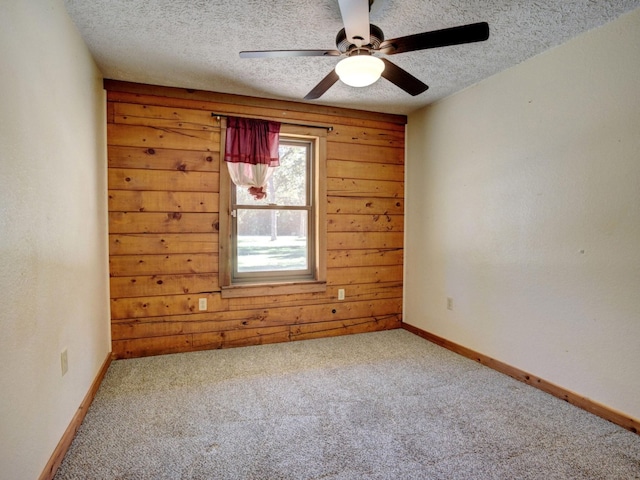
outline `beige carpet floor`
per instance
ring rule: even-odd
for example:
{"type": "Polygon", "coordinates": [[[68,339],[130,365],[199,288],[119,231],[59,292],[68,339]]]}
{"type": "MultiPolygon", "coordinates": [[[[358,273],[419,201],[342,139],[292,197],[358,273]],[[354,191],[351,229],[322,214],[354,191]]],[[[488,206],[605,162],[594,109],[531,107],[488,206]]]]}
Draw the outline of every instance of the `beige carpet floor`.
{"type": "Polygon", "coordinates": [[[640,437],[558,399],[437,346],[403,330],[279,344],[114,361],[80,429],[57,474],[55,479],[293,479],[640,479],[640,437]]]}

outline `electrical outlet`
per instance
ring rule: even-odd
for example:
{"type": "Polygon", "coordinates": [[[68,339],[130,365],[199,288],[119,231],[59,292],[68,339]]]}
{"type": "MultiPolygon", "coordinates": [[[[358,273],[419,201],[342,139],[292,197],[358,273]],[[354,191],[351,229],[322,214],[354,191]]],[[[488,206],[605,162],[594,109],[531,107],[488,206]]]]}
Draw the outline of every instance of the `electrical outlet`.
{"type": "Polygon", "coordinates": [[[199,301],[199,311],[206,311],[207,309],[207,298],[200,298],[199,301]]]}
{"type": "Polygon", "coordinates": [[[454,307],[453,302],[453,298],[449,297],[447,297],[447,309],[449,310],[453,310],[454,307]]]}
{"type": "Polygon", "coordinates": [[[345,290],[343,289],[338,289],[338,300],[344,300],[345,298],[345,290]]]}
{"type": "Polygon", "coordinates": [[[61,373],[63,377],[68,371],[68,358],[67,349],[64,349],[61,353],[61,373]]]}

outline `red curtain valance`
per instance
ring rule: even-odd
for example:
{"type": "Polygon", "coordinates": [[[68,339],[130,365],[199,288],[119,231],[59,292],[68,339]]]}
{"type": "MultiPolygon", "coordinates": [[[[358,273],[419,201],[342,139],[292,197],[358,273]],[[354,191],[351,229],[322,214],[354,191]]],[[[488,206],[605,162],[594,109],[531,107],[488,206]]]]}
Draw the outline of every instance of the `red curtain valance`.
{"type": "Polygon", "coordinates": [[[227,117],[225,160],[232,180],[236,186],[247,188],[248,192],[257,200],[265,198],[267,194],[265,189],[275,167],[279,166],[279,141],[280,123],[270,121],[245,118],[227,117]]]}
{"type": "Polygon", "coordinates": [[[276,168],[279,164],[279,135],[281,123],[276,122],[247,118],[227,117],[225,156],[224,161],[235,163],[265,164],[276,168]]]}

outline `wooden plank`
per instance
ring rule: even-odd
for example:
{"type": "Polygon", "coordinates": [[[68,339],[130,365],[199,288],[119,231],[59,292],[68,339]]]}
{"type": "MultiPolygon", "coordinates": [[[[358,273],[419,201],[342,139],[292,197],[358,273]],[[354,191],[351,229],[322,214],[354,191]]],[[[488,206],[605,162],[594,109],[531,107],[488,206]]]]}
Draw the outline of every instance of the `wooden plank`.
{"type": "Polygon", "coordinates": [[[219,189],[219,172],[191,172],[156,170],[108,168],[108,186],[110,190],[132,190],[155,191],[184,191],[217,192],[219,189]]]}
{"type": "Polygon", "coordinates": [[[400,215],[404,215],[404,199],[387,198],[345,197],[332,196],[327,198],[327,214],[377,214],[400,215]]]}
{"type": "Polygon", "coordinates": [[[198,302],[199,298],[207,298],[208,306],[208,310],[212,311],[226,309],[227,307],[227,301],[220,298],[219,293],[202,294],[167,295],[163,296],[111,299],[111,309],[112,319],[127,318],[149,317],[166,315],[185,314],[198,312],[198,302]]]}
{"type": "MultiPolygon", "coordinates": [[[[219,171],[219,152],[214,149],[213,151],[176,150],[156,148],[136,147],[109,145],[108,150],[108,167],[113,168],[122,168],[168,170],[187,172],[195,171],[210,172],[219,171]]],[[[211,146],[215,148],[216,144],[211,146]]]]}
{"type": "Polygon", "coordinates": [[[374,249],[387,248],[403,248],[404,236],[402,232],[329,232],[327,236],[328,250],[374,249]]]}
{"type": "MultiPolygon", "coordinates": [[[[235,331],[260,328],[291,327],[287,322],[279,322],[256,318],[253,312],[248,312],[244,319],[237,319],[214,321],[199,321],[193,320],[194,315],[185,315],[179,316],[185,321],[154,321],[157,317],[142,319],[127,319],[114,321],[112,325],[112,337],[114,341],[125,340],[130,340],[138,338],[149,338],[176,335],[188,335],[192,333],[217,333],[223,336],[235,331]]],[[[232,312],[225,312],[226,317],[232,312]]],[[[349,319],[339,321],[349,322],[349,319]]]]}
{"type": "Polygon", "coordinates": [[[218,213],[219,197],[218,193],[210,192],[180,192],[146,191],[109,190],[108,199],[109,211],[130,212],[181,212],[218,213]]]}
{"type": "Polygon", "coordinates": [[[175,108],[152,105],[145,105],[125,103],[114,103],[114,123],[133,125],[138,125],[208,131],[219,131],[220,127],[218,122],[206,111],[182,108],[175,108]]]}
{"type": "Polygon", "coordinates": [[[404,182],[372,180],[332,178],[327,178],[327,196],[334,196],[371,197],[394,198],[404,198],[404,182]]]}
{"type": "Polygon", "coordinates": [[[344,160],[354,162],[377,163],[400,165],[404,165],[404,148],[392,147],[387,147],[376,145],[368,145],[353,143],[330,142],[330,140],[327,144],[327,159],[334,160],[344,160]]]}
{"type": "Polygon", "coordinates": [[[107,135],[108,145],[114,145],[143,147],[156,149],[163,148],[182,150],[215,151],[220,141],[220,136],[219,132],[211,132],[173,128],[150,127],[144,126],[113,124],[107,124],[107,135]]]}
{"type": "Polygon", "coordinates": [[[333,300],[337,300],[337,293],[338,289],[345,289],[345,301],[364,301],[377,300],[387,298],[403,299],[403,285],[402,281],[396,281],[394,282],[385,282],[361,284],[353,284],[349,285],[336,283],[336,284],[329,286],[329,290],[334,293],[333,300]]]}
{"type": "Polygon", "coordinates": [[[404,115],[389,114],[337,107],[318,105],[308,103],[269,99],[197,90],[149,85],[106,79],[103,84],[107,92],[108,101],[117,100],[119,92],[134,94],[130,96],[141,99],[141,103],[153,103],[142,97],[146,95],[160,97],[164,105],[170,99],[197,101],[202,103],[204,109],[208,109],[212,103],[228,104],[233,107],[242,106],[257,108],[264,108],[274,111],[292,112],[286,116],[292,117],[294,112],[312,113],[322,116],[333,116],[350,118],[367,119],[386,122],[400,125],[404,128],[408,118],[404,115]]]}
{"type": "MultiPolygon", "coordinates": [[[[212,326],[208,328],[193,328],[188,331],[221,331],[230,330],[248,327],[255,328],[269,325],[266,321],[264,314],[261,309],[252,309],[250,310],[226,310],[203,312],[199,312],[188,314],[166,315],[155,317],[143,317],[116,319],[112,322],[113,328],[117,325],[124,325],[119,331],[118,338],[132,338],[138,335],[143,336],[148,334],[138,328],[147,323],[154,324],[164,323],[182,325],[180,332],[182,332],[185,325],[189,323],[208,323],[212,326]]],[[[150,328],[153,332],[154,326],[144,328],[150,328]]]]}
{"type": "MultiPolygon", "coordinates": [[[[375,112],[357,111],[358,116],[349,116],[335,113],[325,114],[314,113],[306,109],[302,111],[288,108],[282,108],[275,110],[271,108],[252,105],[243,105],[236,102],[230,103],[167,97],[152,95],[145,95],[122,92],[108,92],[108,105],[122,103],[149,105],[197,110],[205,110],[207,114],[214,113],[222,115],[237,116],[277,121],[284,123],[288,122],[320,126],[332,126],[338,123],[344,125],[366,128],[376,128],[404,132],[407,117],[401,118],[400,122],[391,122],[387,121],[375,112]],[[367,118],[360,114],[365,113],[367,118]]],[[[220,125],[215,116],[214,116],[215,125],[220,125]]]]}
{"type": "Polygon", "coordinates": [[[217,273],[218,257],[217,253],[189,253],[185,254],[120,255],[109,257],[110,273],[111,277],[121,277],[153,275],[192,274],[213,273],[217,273]]]}
{"type": "Polygon", "coordinates": [[[369,119],[352,117],[343,115],[320,115],[306,111],[296,111],[281,109],[276,111],[272,109],[259,107],[220,103],[212,105],[213,109],[216,113],[255,118],[259,118],[282,122],[284,126],[288,122],[320,126],[318,125],[334,127],[339,124],[353,127],[381,129],[399,132],[404,132],[405,128],[404,124],[391,123],[383,120],[376,120],[371,117],[369,119]]]}
{"type": "Polygon", "coordinates": [[[352,250],[332,250],[327,253],[328,268],[342,268],[362,266],[397,265],[402,265],[403,261],[403,248],[396,248],[392,249],[374,249],[352,250]]]}
{"type": "Polygon", "coordinates": [[[358,162],[339,160],[327,160],[327,177],[359,179],[382,180],[404,182],[404,165],[389,164],[381,163],[372,163],[358,162]]]}
{"type": "Polygon", "coordinates": [[[335,125],[333,130],[329,132],[328,141],[353,144],[353,143],[371,145],[391,147],[404,148],[404,132],[370,128],[364,128],[342,125],[335,125]]]}
{"type": "Polygon", "coordinates": [[[159,254],[198,253],[218,253],[218,240],[217,235],[194,233],[183,233],[179,234],[109,234],[109,251],[110,255],[159,254]]]}
{"type": "Polygon", "coordinates": [[[224,332],[225,336],[231,331],[261,328],[285,327],[291,325],[301,325],[309,323],[346,321],[362,318],[383,318],[400,315],[402,311],[402,298],[369,301],[349,302],[342,302],[336,306],[317,305],[310,307],[305,306],[272,308],[256,316],[257,312],[249,310],[235,313],[242,316],[242,322],[239,318],[228,320],[191,320],[192,315],[173,316],[174,320],[169,321],[165,318],[156,320],[147,318],[145,322],[139,322],[134,319],[128,319],[114,323],[112,327],[112,337],[116,340],[194,333],[224,332]]]}
{"type": "Polygon", "coordinates": [[[129,340],[112,340],[112,354],[117,359],[132,358],[173,353],[184,352],[192,350],[192,335],[176,335],[172,336],[160,337],[141,338],[129,340]]]}
{"type": "Polygon", "coordinates": [[[382,319],[358,320],[342,324],[338,322],[322,322],[306,330],[291,332],[295,327],[287,326],[240,330],[225,332],[213,332],[118,340],[113,340],[113,354],[115,358],[130,358],[207,349],[229,348],[274,343],[280,343],[289,341],[384,330],[396,328],[399,323],[398,317],[394,316],[382,319]]]}
{"type": "MultiPolygon", "coordinates": [[[[163,335],[151,336],[144,336],[128,338],[116,338],[113,342],[128,342],[128,345],[135,345],[138,340],[145,340],[154,338],[163,339],[184,337],[193,339],[188,346],[188,350],[216,349],[244,346],[255,345],[267,343],[277,343],[289,341],[289,326],[283,326],[256,328],[225,331],[219,331],[205,332],[193,334],[181,332],[183,326],[188,328],[189,324],[182,325],[158,325],[158,332],[166,331],[167,333],[163,335]]],[[[161,343],[162,347],[166,347],[166,344],[161,343]]]]}
{"type": "Polygon", "coordinates": [[[178,213],[180,212],[169,213],[136,212],[109,212],[109,229],[110,233],[202,233],[208,232],[213,233],[217,233],[218,227],[218,214],[208,213],[178,213]]]}
{"type": "Polygon", "coordinates": [[[329,269],[327,273],[327,281],[328,285],[346,285],[368,283],[397,282],[402,282],[403,278],[403,265],[389,265],[387,266],[368,266],[344,268],[337,268],[329,269]]]}
{"type": "Polygon", "coordinates": [[[280,343],[289,341],[289,326],[281,326],[279,327],[272,327],[221,332],[210,332],[197,334],[193,334],[193,344],[194,348],[206,349],[219,348],[226,348],[267,344],[272,343],[280,343]]]}
{"type": "Polygon", "coordinates": [[[184,275],[158,274],[158,275],[115,277],[110,277],[110,298],[125,298],[194,293],[210,293],[219,290],[217,274],[198,274],[184,275]]]}
{"type": "Polygon", "coordinates": [[[304,340],[318,338],[323,338],[344,335],[371,332],[401,328],[401,315],[397,314],[382,317],[347,320],[343,321],[323,322],[308,324],[291,326],[291,340],[304,340]]]}
{"type": "Polygon", "coordinates": [[[215,322],[221,330],[241,328],[251,326],[255,327],[266,325],[269,320],[269,312],[272,308],[302,306],[320,305],[338,302],[338,288],[344,288],[346,293],[346,302],[379,300],[386,299],[402,299],[402,282],[387,282],[352,285],[338,285],[332,286],[324,293],[293,295],[272,296],[256,298],[229,299],[229,310],[202,313],[198,312],[185,315],[166,315],[159,317],[138,317],[134,319],[114,319],[113,323],[133,323],[137,324],[151,322],[215,322]]]}
{"type": "Polygon", "coordinates": [[[327,216],[327,232],[375,232],[391,231],[402,232],[404,229],[404,215],[377,215],[359,215],[333,214],[327,216]]]}
{"type": "MultiPolygon", "coordinates": [[[[123,322],[114,322],[112,326],[112,330],[111,334],[114,341],[160,337],[166,337],[178,335],[191,335],[191,332],[198,330],[190,326],[190,322],[155,322],[151,321],[143,323],[138,323],[130,319],[123,322]]],[[[193,322],[196,324],[205,323],[203,322],[193,322]]]]}
{"type": "Polygon", "coordinates": [[[247,299],[229,299],[229,310],[244,310],[248,314],[257,309],[260,313],[260,319],[267,325],[280,324],[295,324],[326,320],[336,320],[388,314],[400,312],[402,308],[402,297],[382,298],[377,298],[362,300],[353,295],[354,291],[349,285],[349,300],[337,301],[336,297],[333,301],[313,304],[306,304],[298,302],[291,302],[291,304],[272,304],[260,306],[247,301],[247,299]]]}
{"type": "Polygon", "coordinates": [[[346,301],[367,301],[402,297],[401,282],[389,282],[385,283],[364,283],[356,285],[336,285],[330,286],[323,292],[300,294],[293,294],[259,297],[229,298],[229,307],[230,311],[274,308],[288,306],[304,306],[332,304],[338,301],[338,288],[346,288],[346,301]]]}

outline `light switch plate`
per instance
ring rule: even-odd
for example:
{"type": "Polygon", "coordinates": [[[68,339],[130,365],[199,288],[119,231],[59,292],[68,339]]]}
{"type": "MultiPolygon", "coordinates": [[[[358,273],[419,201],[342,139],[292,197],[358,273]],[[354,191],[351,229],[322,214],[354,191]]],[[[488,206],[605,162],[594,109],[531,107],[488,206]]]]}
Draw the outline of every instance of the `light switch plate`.
{"type": "Polygon", "coordinates": [[[207,298],[200,298],[199,301],[199,311],[206,311],[207,309],[207,298]]]}

